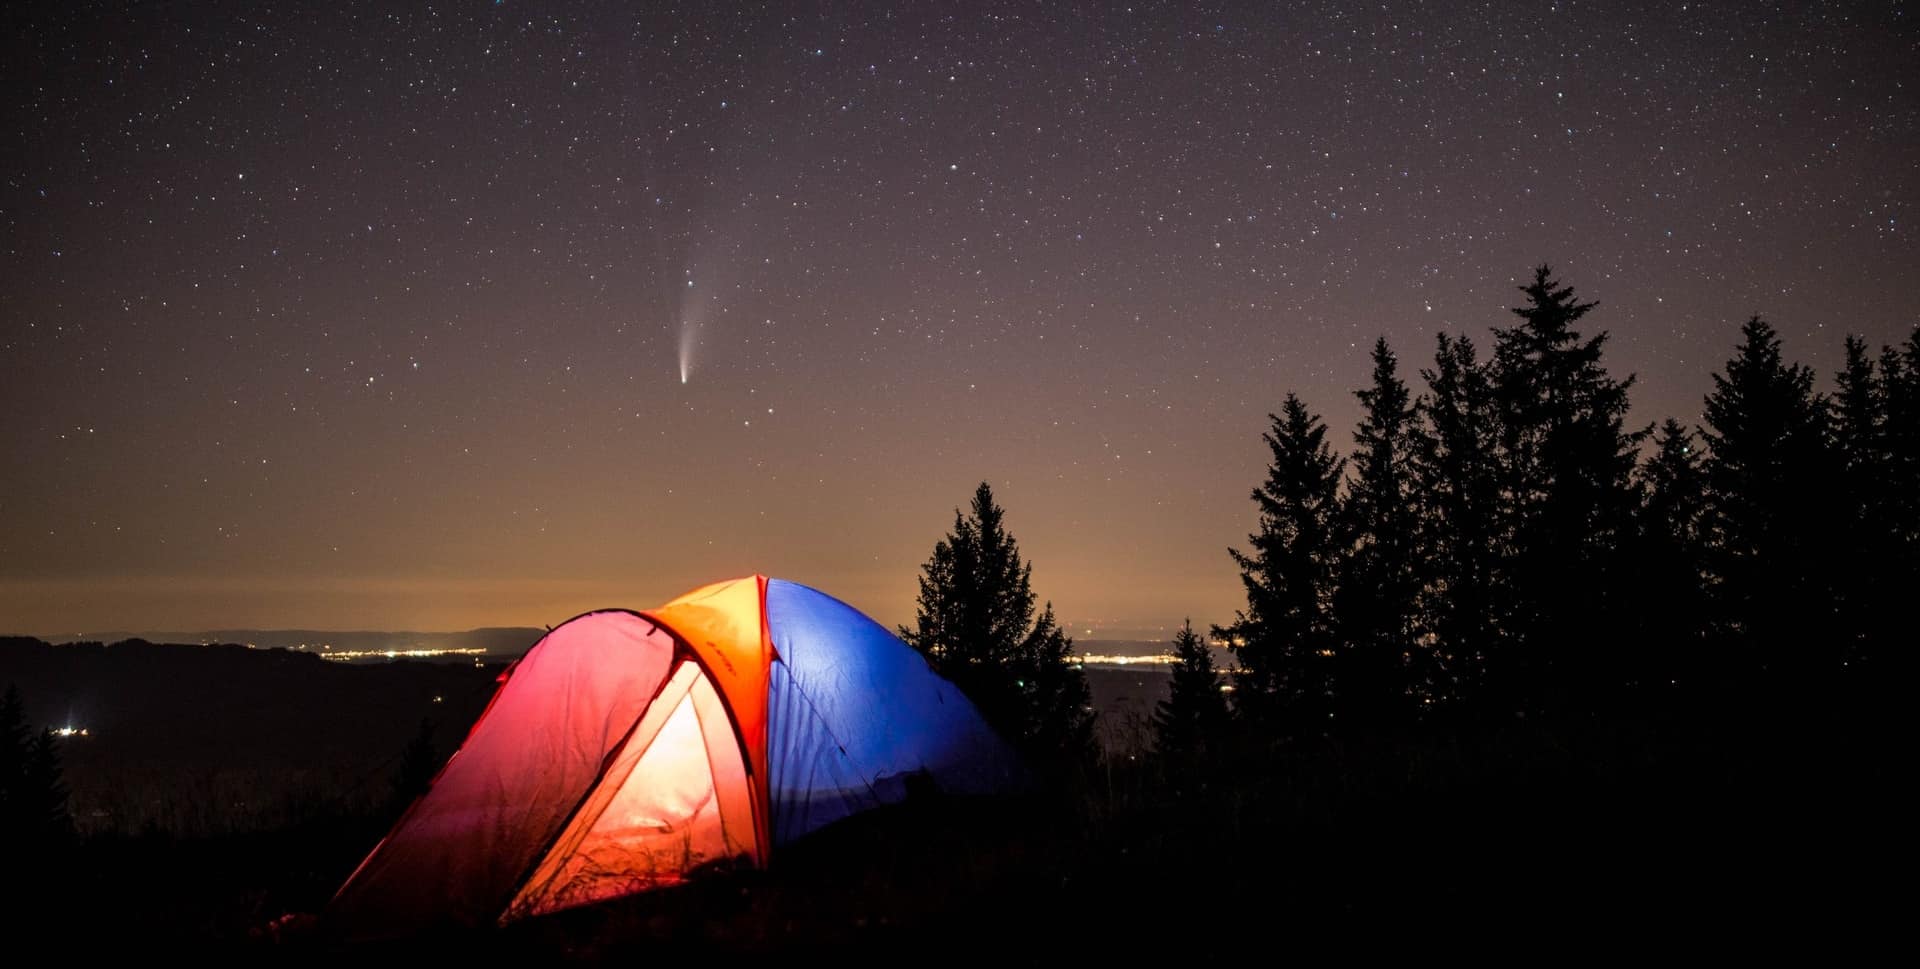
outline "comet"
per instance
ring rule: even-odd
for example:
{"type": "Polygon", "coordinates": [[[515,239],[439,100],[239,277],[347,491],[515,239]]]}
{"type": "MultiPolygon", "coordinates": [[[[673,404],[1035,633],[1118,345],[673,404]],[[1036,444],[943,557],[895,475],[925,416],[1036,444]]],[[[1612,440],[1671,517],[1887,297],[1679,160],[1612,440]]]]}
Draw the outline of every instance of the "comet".
{"type": "Polygon", "coordinates": [[[680,384],[684,385],[688,383],[693,364],[693,353],[696,342],[697,325],[683,319],[680,328],[680,334],[678,360],[680,384]]]}
{"type": "Polygon", "coordinates": [[[683,386],[688,383],[694,366],[695,351],[697,347],[700,324],[695,317],[688,315],[681,318],[679,326],[678,353],[678,363],[680,382],[683,386]]]}

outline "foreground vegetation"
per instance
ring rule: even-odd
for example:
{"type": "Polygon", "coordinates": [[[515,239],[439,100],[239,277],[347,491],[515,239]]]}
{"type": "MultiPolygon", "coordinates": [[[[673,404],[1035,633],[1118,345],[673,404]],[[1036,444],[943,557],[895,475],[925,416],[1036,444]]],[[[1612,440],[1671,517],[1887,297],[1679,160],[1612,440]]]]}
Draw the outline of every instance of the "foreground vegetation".
{"type": "Polygon", "coordinates": [[[32,877],[31,922],[79,956],[98,950],[225,952],[244,959],[321,963],[463,957],[614,964],[679,952],[734,958],[816,953],[859,962],[974,956],[1026,965],[1072,956],[1130,958],[1153,950],[1212,960],[1254,947],[1280,952],[1429,949],[1575,952],[1678,941],[1730,952],[1796,940],[1844,953],[1891,932],[1893,899],[1878,888],[1900,820],[1898,736],[1884,699],[1856,683],[1847,693],[1795,698],[1796,717],[1779,717],[1779,697],[1727,691],[1681,707],[1389,734],[1258,751],[1225,750],[1201,760],[1116,756],[1021,796],[989,801],[926,800],[850,820],[783,850],[770,871],[725,873],[676,889],[493,929],[378,946],[336,946],[311,919],[392,819],[384,813],[320,814],[283,827],[221,837],[99,836],[75,844],[62,863],[32,877]]]}

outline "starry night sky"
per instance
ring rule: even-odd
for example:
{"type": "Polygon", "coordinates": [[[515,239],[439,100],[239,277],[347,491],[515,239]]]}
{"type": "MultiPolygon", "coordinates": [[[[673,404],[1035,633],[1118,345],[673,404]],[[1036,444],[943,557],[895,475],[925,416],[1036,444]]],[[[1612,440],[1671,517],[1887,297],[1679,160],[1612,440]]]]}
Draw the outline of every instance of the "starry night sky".
{"type": "Polygon", "coordinates": [[[1036,578],[1076,636],[1160,636],[1180,620],[1226,621],[1242,595],[1225,550],[1252,530],[1267,413],[1297,389],[1347,451],[1371,339],[1386,334],[1414,382],[1437,334],[1509,325],[1515,285],[1541,261],[1601,306],[1587,321],[1611,332],[1610,369],[1638,374],[1634,419],[1693,421],[1746,316],[1764,314],[1829,385],[1845,332],[1894,343],[1920,320],[1914,207],[1920,188],[1920,17],[1908,3],[1065,5],[985,4],[559,5],[509,3],[8,5],[0,202],[0,633],[266,626],[433,629],[552,624],[596,606],[646,607],[712,579],[759,571],[813,584],[891,623],[910,618],[916,570],[979,480],[993,482],[1036,578]]]}

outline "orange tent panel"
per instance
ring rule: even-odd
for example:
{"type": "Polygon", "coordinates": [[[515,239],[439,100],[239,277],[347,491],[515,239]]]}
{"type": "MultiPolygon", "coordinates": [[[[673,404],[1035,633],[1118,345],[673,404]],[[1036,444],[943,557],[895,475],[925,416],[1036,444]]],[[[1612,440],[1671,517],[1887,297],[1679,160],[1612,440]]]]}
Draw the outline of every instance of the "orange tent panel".
{"type": "MultiPolygon", "coordinates": [[[[764,610],[766,577],[758,575],[703,586],[643,615],[682,636],[707,669],[738,726],[756,805],[767,804],[767,708],[769,663],[775,658],[764,610]]],[[[771,838],[770,819],[761,811],[755,813],[755,862],[763,864],[771,838]]]]}

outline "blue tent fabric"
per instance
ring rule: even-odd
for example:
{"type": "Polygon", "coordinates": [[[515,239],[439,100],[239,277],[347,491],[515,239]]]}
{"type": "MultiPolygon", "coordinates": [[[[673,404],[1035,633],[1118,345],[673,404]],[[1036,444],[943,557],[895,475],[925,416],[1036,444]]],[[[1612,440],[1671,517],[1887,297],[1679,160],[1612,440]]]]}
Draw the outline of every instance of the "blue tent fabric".
{"type": "Polygon", "coordinates": [[[774,844],[784,844],[861,810],[905,801],[913,779],[948,794],[984,794],[1007,789],[1019,775],[1017,758],[960,691],[933,671],[919,653],[853,607],[807,586],[769,578],[764,596],[768,627],[777,658],[770,672],[768,723],[769,796],[774,844]]]}

